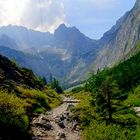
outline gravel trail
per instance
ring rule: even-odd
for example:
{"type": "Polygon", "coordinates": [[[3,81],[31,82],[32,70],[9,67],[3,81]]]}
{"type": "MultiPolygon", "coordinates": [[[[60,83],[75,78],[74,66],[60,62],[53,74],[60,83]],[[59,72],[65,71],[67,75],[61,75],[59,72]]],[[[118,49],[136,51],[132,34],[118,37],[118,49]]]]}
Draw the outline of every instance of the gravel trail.
{"type": "Polygon", "coordinates": [[[80,101],[67,97],[63,97],[63,101],[64,101],[62,105],[45,114],[42,114],[38,117],[33,118],[33,120],[31,124],[31,130],[33,135],[32,139],[35,140],[82,140],[81,135],[81,131],[76,120],[72,120],[71,118],[72,114],[70,110],[71,107],[76,106],[79,102],[80,101]]]}

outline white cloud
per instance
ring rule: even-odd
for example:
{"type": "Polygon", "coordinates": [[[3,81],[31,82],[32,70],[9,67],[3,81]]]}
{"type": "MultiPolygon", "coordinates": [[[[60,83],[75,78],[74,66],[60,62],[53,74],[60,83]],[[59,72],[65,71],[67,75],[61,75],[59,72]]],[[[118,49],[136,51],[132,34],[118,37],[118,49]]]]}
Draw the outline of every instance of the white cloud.
{"type": "Polygon", "coordinates": [[[21,25],[26,26],[26,27],[42,31],[48,31],[53,32],[55,28],[61,24],[61,23],[65,23],[64,5],[63,3],[58,1],[59,0],[0,0],[0,25],[6,25],[10,24],[21,25]]]}
{"type": "Polygon", "coordinates": [[[0,24],[3,25],[14,24],[18,24],[20,22],[20,18],[22,14],[22,12],[26,4],[27,0],[22,1],[16,0],[0,0],[0,24]]]}

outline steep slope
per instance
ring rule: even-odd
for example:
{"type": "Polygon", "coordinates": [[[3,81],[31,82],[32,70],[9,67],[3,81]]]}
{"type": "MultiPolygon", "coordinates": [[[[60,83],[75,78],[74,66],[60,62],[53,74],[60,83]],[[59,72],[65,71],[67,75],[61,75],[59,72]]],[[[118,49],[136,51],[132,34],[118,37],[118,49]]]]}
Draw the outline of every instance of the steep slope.
{"type": "Polygon", "coordinates": [[[40,89],[43,88],[43,87],[40,82],[32,72],[32,71],[29,70],[24,68],[20,68],[13,62],[7,59],[7,58],[0,55],[0,87],[2,87],[7,88],[4,86],[10,85],[8,84],[12,85],[12,83],[15,85],[24,85],[28,87],[36,88],[40,89]]]}
{"type": "Polygon", "coordinates": [[[95,40],[93,40],[87,37],[83,34],[75,27],[69,27],[69,28],[64,25],[66,24],[63,24],[59,26],[58,29],[55,30],[54,35],[54,42],[56,43],[54,43],[57,48],[62,48],[67,50],[68,52],[73,54],[74,55],[81,55],[90,51],[90,50],[94,50],[94,51],[98,49],[97,45],[97,41],[95,40]]]}
{"type": "Polygon", "coordinates": [[[102,50],[99,52],[98,56],[94,62],[93,66],[95,71],[98,69],[102,69],[107,66],[111,66],[117,62],[118,62],[126,57],[126,55],[132,51],[140,39],[140,1],[138,0],[137,0],[133,9],[125,14],[124,16],[117,21],[116,25],[115,25],[107,32],[104,35],[101,39],[100,42],[100,46],[102,46],[102,50]]]}
{"type": "Polygon", "coordinates": [[[98,71],[98,73],[91,76],[84,86],[73,89],[68,95],[73,96],[81,101],[73,110],[75,117],[77,117],[81,125],[83,132],[83,138],[86,140],[96,140],[100,139],[100,140],[104,139],[109,140],[120,140],[125,139],[130,140],[134,139],[135,140],[140,139],[139,132],[140,134],[139,127],[139,121],[136,120],[140,117],[139,111],[140,101],[139,94],[140,96],[140,52],[127,60],[119,64],[114,67],[106,69],[102,71],[98,71]],[[109,124],[109,108],[109,104],[111,108],[111,121],[109,124]],[[137,111],[134,114],[134,108],[137,111]],[[108,97],[106,96],[108,93],[108,97]],[[87,122],[88,119],[88,124],[87,122]]]}
{"type": "Polygon", "coordinates": [[[32,134],[30,130],[30,125],[32,118],[34,114],[38,115],[41,113],[45,112],[50,109],[57,106],[61,104],[61,99],[57,93],[45,85],[45,83],[34,75],[32,71],[27,69],[18,67],[15,63],[11,61],[7,58],[1,55],[0,56],[0,133],[0,138],[3,140],[31,140],[31,136],[32,134]]]}

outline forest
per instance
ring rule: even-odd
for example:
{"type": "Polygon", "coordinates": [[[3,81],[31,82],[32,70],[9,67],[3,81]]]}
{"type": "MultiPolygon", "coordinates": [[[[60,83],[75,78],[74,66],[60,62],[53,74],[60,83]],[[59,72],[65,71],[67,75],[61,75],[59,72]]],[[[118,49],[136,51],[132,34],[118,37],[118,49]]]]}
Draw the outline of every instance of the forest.
{"type": "Polygon", "coordinates": [[[140,127],[139,122],[140,120],[135,111],[135,107],[140,107],[140,71],[139,73],[140,67],[140,51],[127,60],[118,64],[111,68],[107,68],[92,75],[86,82],[84,86],[78,87],[72,90],[69,94],[76,98],[81,100],[81,103],[77,107],[73,108],[74,118],[78,118],[80,124],[83,131],[83,140],[89,139],[90,140],[96,139],[113,140],[128,140],[139,139],[140,137],[139,131],[140,127]]]}

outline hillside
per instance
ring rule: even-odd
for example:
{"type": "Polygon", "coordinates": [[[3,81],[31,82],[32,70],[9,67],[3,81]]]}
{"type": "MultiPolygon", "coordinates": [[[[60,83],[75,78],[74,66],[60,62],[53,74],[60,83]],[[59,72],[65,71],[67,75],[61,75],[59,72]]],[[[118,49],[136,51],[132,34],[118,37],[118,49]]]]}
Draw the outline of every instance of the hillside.
{"type": "Polygon", "coordinates": [[[140,38],[140,30],[139,32],[140,26],[140,1],[138,0],[137,0],[133,9],[129,11],[115,23],[117,24],[115,25],[107,32],[104,35],[101,39],[100,42],[100,46],[101,44],[102,48],[98,54],[98,56],[94,62],[93,64],[93,68],[96,72],[97,69],[102,69],[107,66],[110,67],[116,63],[117,63],[122,60],[126,57],[129,52],[130,54],[132,50],[133,52],[135,48],[135,45],[139,42],[140,38]]]}
{"type": "Polygon", "coordinates": [[[31,139],[30,124],[32,120],[33,116],[37,116],[42,113],[47,111],[61,104],[61,99],[58,94],[43,82],[43,80],[35,76],[32,71],[25,68],[21,68],[7,58],[1,55],[0,56],[0,129],[1,133],[0,134],[0,138],[3,140],[26,140],[31,139]]]}
{"type": "Polygon", "coordinates": [[[111,68],[108,68],[98,72],[98,73],[91,76],[86,82],[85,87],[78,87],[72,90],[68,95],[76,98],[82,101],[80,103],[77,107],[73,108],[74,118],[77,118],[83,131],[83,139],[88,140],[98,139],[117,140],[136,140],[140,139],[140,134],[139,127],[140,129],[139,118],[139,111],[134,111],[139,109],[140,103],[140,71],[139,73],[140,65],[140,52],[139,52],[127,60],[118,64],[111,68]]]}
{"type": "Polygon", "coordinates": [[[5,57],[0,55],[0,78],[1,86],[6,86],[6,83],[9,82],[10,84],[14,83],[12,84],[20,85],[24,85],[28,87],[40,89],[43,88],[43,87],[39,80],[33,73],[32,71],[24,68],[20,68],[13,62],[9,60],[5,57]]]}
{"type": "Polygon", "coordinates": [[[0,140],[140,140],[140,0],[131,1],[113,0],[108,0],[68,1],[48,0],[40,1],[26,0],[22,1],[14,0],[1,0],[0,5],[1,10],[0,17],[0,140]],[[134,4],[135,4],[131,10],[126,12],[116,23],[111,29],[104,33],[100,39],[96,40],[86,36],[83,32],[92,36],[91,33],[97,32],[96,37],[106,28],[113,23],[117,16],[134,4]],[[92,28],[90,24],[98,25],[97,27],[92,28]],[[74,22],[79,28],[75,26],[71,27],[74,22]],[[78,29],[82,29],[82,32],[78,29]],[[89,30],[94,29],[94,31],[89,30]]]}

